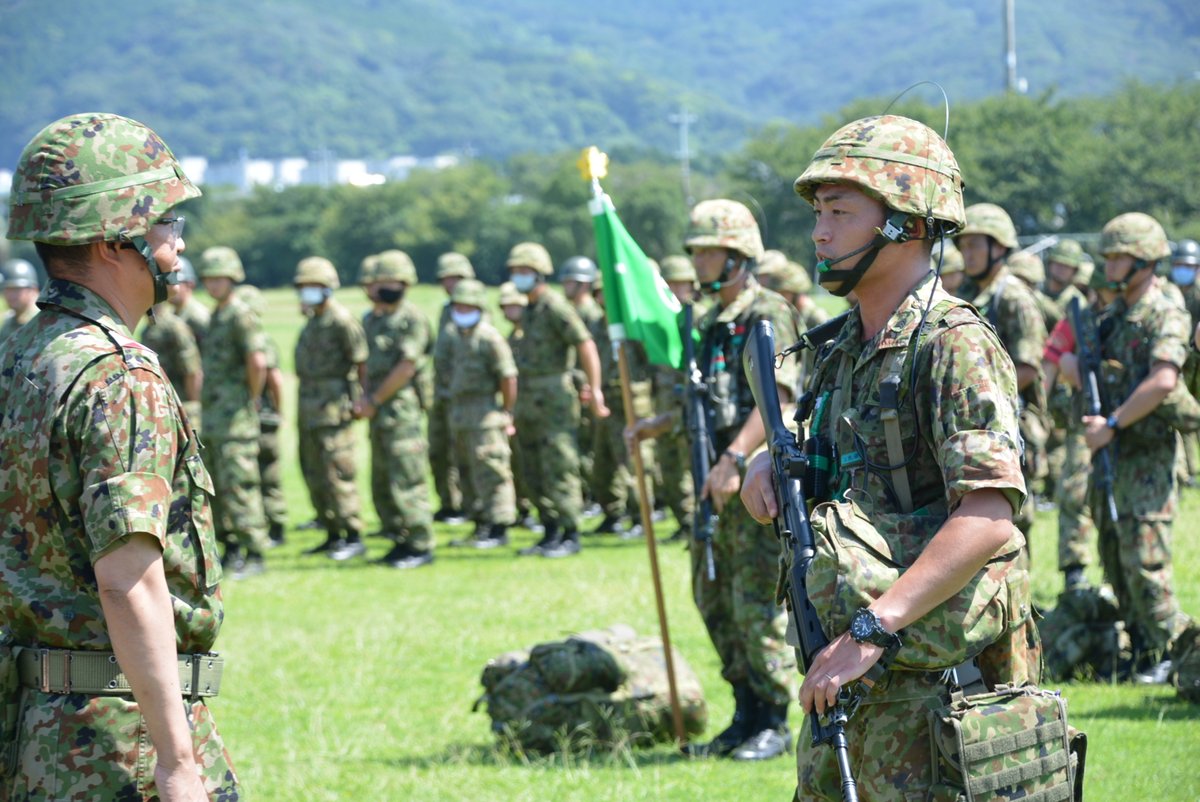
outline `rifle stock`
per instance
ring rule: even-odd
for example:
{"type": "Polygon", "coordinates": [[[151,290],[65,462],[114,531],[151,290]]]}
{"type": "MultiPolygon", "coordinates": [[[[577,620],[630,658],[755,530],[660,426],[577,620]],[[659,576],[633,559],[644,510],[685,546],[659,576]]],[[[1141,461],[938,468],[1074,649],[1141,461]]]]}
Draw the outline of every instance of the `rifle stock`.
{"type": "Polygon", "coordinates": [[[692,334],[694,309],[693,304],[689,303],[684,305],[685,391],[685,418],[689,434],[691,465],[695,503],[695,510],[693,514],[693,542],[703,545],[705,555],[706,575],[709,581],[715,580],[715,566],[713,557],[712,540],[718,517],[715,512],[711,498],[701,498],[703,487],[715,457],[714,449],[708,427],[708,418],[704,400],[707,388],[697,362],[692,334]]]}
{"type": "MultiPolygon", "coordinates": [[[[1083,310],[1079,297],[1074,297],[1068,304],[1068,313],[1076,344],[1082,390],[1087,414],[1094,416],[1105,416],[1098,380],[1101,362],[1098,347],[1098,334],[1093,317],[1083,310]]],[[[1099,481],[1101,489],[1104,493],[1110,519],[1115,524],[1119,519],[1115,500],[1113,466],[1110,444],[1098,451],[1094,458],[1100,469],[1099,481]]]]}

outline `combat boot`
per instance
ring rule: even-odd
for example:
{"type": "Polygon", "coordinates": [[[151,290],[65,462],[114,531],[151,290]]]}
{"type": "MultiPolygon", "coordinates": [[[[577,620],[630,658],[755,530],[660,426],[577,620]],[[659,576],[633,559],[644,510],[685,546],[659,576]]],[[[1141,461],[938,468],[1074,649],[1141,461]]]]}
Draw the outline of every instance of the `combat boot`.
{"type": "Polygon", "coordinates": [[[507,545],[509,541],[507,533],[507,525],[501,524],[492,524],[482,535],[471,544],[474,548],[481,549],[491,549],[502,546],[507,545]]]}
{"type": "Polygon", "coordinates": [[[327,553],[339,548],[342,544],[340,533],[332,529],[327,529],[326,539],[321,543],[316,546],[302,552],[303,555],[314,555],[327,553]]]}
{"type": "Polygon", "coordinates": [[[688,744],[683,747],[683,752],[690,757],[722,757],[728,755],[740,746],[753,734],[752,729],[756,701],[756,697],[748,685],[739,684],[733,686],[735,709],[730,725],[709,742],[705,744],[688,744]]]}
{"type": "Polygon", "coordinates": [[[518,556],[541,556],[544,549],[551,548],[558,545],[561,540],[557,524],[553,523],[546,523],[543,537],[535,544],[518,551],[518,556]]]}
{"type": "Polygon", "coordinates": [[[263,574],[265,570],[265,564],[262,555],[253,551],[249,551],[243,556],[239,555],[231,566],[231,578],[236,581],[263,574]]]}
{"type": "Polygon", "coordinates": [[[419,551],[410,547],[407,556],[392,560],[388,563],[390,567],[397,569],[412,569],[417,568],[431,564],[434,558],[431,550],[419,551]]]}
{"type": "Polygon", "coordinates": [[[571,529],[564,532],[560,540],[555,544],[542,548],[541,552],[541,556],[548,558],[561,558],[578,554],[581,549],[579,538],[579,533],[577,529],[571,529]]]}
{"type": "Polygon", "coordinates": [[[274,522],[270,524],[268,535],[268,548],[274,548],[283,545],[285,541],[284,527],[282,523],[278,522],[274,522]]]}
{"type": "Polygon", "coordinates": [[[413,551],[407,542],[396,542],[392,547],[384,556],[371,561],[371,563],[391,566],[395,562],[406,558],[412,555],[413,551]]]}
{"type": "Polygon", "coordinates": [[[338,546],[329,552],[330,559],[337,561],[344,561],[365,554],[366,550],[366,545],[362,543],[360,533],[356,530],[347,530],[347,535],[345,539],[341,540],[338,546]]]}
{"type": "Polygon", "coordinates": [[[237,563],[243,559],[240,546],[235,543],[228,543],[221,559],[222,570],[232,571],[237,563]]]}
{"type": "Polygon", "coordinates": [[[782,755],[791,749],[791,738],[787,723],[788,704],[777,705],[755,698],[756,720],[750,729],[758,729],[749,738],[736,749],[731,756],[733,760],[754,761],[771,759],[782,755]]]}
{"type": "Polygon", "coordinates": [[[622,535],[626,530],[621,521],[620,517],[606,513],[599,525],[588,533],[592,535],[613,534],[622,535]]]}
{"type": "Polygon", "coordinates": [[[458,524],[466,522],[466,518],[461,510],[443,507],[438,512],[433,515],[433,521],[436,522],[450,524],[458,524]]]}
{"type": "Polygon", "coordinates": [[[1075,565],[1063,569],[1064,579],[1064,591],[1067,592],[1086,590],[1089,586],[1082,566],[1075,565]]]}

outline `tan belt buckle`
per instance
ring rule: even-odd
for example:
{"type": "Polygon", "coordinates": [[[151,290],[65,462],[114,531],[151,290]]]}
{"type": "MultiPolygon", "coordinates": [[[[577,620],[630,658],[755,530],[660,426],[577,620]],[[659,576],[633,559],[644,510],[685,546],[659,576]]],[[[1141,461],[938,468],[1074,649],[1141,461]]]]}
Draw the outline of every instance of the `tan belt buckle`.
{"type": "Polygon", "coordinates": [[[63,686],[64,688],[63,693],[70,693],[72,689],[72,672],[73,654],[70,650],[64,653],[64,679],[63,686]]]}
{"type": "Polygon", "coordinates": [[[39,690],[43,693],[50,693],[50,653],[49,649],[44,648],[39,650],[40,682],[39,690]]]}

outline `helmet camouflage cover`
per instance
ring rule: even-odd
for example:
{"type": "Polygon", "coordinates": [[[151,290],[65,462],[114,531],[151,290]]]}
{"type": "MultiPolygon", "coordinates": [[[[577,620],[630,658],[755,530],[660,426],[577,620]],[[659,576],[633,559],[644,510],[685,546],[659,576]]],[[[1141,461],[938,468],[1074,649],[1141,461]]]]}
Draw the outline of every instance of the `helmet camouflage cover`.
{"type": "Polygon", "coordinates": [[[520,242],[511,249],[506,261],[506,267],[510,268],[517,267],[529,267],[543,275],[550,276],[554,274],[553,265],[550,255],[544,246],[535,242],[520,242]]]}
{"type": "Polygon", "coordinates": [[[1021,279],[1027,284],[1034,287],[1039,286],[1045,281],[1045,269],[1041,258],[1037,254],[1021,251],[1009,256],[1006,263],[1011,273],[1021,279]]]}
{"type": "Polygon", "coordinates": [[[227,277],[239,283],[245,280],[243,265],[237,253],[233,248],[226,246],[213,246],[206,249],[201,255],[199,275],[203,278],[227,277]]]}
{"type": "Polygon", "coordinates": [[[319,256],[309,256],[298,263],[294,279],[294,285],[307,284],[314,284],[336,289],[341,285],[336,269],[330,260],[319,256]]]}
{"type": "Polygon", "coordinates": [[[713,199],[700,202],[691,210],[684,246],[689,254],[695,247],[710,247],[730,249],[757,261],[764,252],[759,226],[749,209],[742,203],[727,199],[713,199]]]}
{"type": "Polygon", "coordinates": [[[797,262],[787,259],[782,252],[775,250],[767,250],[757,265],[756,275],[764,286],[777,292],[793,294],[811,293],[812,283],[805,268],[797,262]]]}
{"type": "Polygon", "coordinates": [[[417,276],[415,266],[411,258],[406,252],[396,249],[391,249],[378,254],[373,278],[374,282],[398,281],[411,286],[417,284],[417,276]]]}
{"type": "Polygon", "coordinates": [[[1009,214],[1000,206],[989,203],[978,203],[966,208],[966,224],[956,235],[980,234],[992,237],[1001,247],[1014,248],[1018,246],[1016,230],[1009,214]]]}
{"type": "Polygon", "coordinates": [[[439,256],[436,277],[439,281],[444,278],[475,278],[475,272],[467,256],[457,252],[448,252],[439,256]]]}
{"type": "Polygon", "coordinates": [[[87,113],[67,116],[45,127],[25,146],[12,179],[7,237],[67,246],[142,236],[173,207],[201,194],[185,174],[170,150],[154,131],[139,122],[113,114],[87,113]]]}
{"type": "Polygon", "coordinates": [[[1045,259],[1046,263],[1056,262],[1077,268],[1081,266],[1085,255],[1080,243],[1072,239],[1060,239],[1048,251],[1045,259]]]}
{"type": "Polygon", "coordinates": [[[661,275],[666,282],[689,282],[696,283],[698,279],[691,259],[682,255],[673,255],[663,258],[661,265],[661,275]]]}
{"type": "Polygon", "coordinates": [[[359,285],[364,287],[372,284],[375,280],[375,273],[379,258],[379,254],[372,254],[365,257],[360,264],[359,285]]]}
{"type": "Polygon", "coordinates": [[[813,156],[811,162],[794,184],[795,191],[812,205],[818,187],[827,184],[847,184],[855,187],[892,209],[920,217],[930,217],[944,222],[941,231],[950,236],[965,223],[962,194],[963,186],[957,160],[941,136],[922,123],[896,114],[863,118],[844,126],[828,138],[813,156]]]}
{"type": "Polygon", "coordinates": [[[39,282],[36,268],[29,262],[23,259],[13,259],[3,264],[2,277],[0,284],[0,289],[17,288],[39,288],[39,282]]]}
{"type": "Polygon", "coordinates": [[[511,281],[500,284],[499,290],[499,306],[519,305],[523,307],[528,306],[528,298],[525,294],[520,292],[511,281]]]}
{"type": "Polygon", "coordinates": [[[1091,256],[1085,252],[1082,256],[1080,264],[1075,274],[1073,283],[1082,286],[1090,286],[1094,272],[1094,262],[1091,256]]]}
{"type": "Polygon", "coordinates": [[[1120,215],[1109,221],[1101,231],[1101,239],[1100,250],[1103,255],[1116,254],[1126,254],[1147,262],[1153,262],[1171,256],[1170,245],[1162,226],[1152,216],[1138,212],[1133,212],[1120,215]]]}
{"type": "Polygon", "coordinates": [[[486,289],[482,282],[475,279],[462,279],[455,287],[451,295],[451,302],[455,304],[461,304],[482,309],[486,304],[486,289]]]}

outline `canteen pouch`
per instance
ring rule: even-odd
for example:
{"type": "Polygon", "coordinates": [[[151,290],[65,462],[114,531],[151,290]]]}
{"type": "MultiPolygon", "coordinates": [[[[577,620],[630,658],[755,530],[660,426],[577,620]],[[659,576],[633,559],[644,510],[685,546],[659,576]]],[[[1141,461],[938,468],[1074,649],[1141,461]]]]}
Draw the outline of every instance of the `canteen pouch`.
{"type": "Polygon", "coordinates": [[[1011,689],[1001,686],[997,691],[968,696],[956,691],[948,704],[928,713],[933,783],[929,798],[938,802],[986,802],[1028,799],[1049,802],[1081,801],[1087,736],[1067,725],[1066,702],[1057,692],[1030,687],[1011,689]]]}
{"type": "MultiPolygon", "coordinates": [[[[811,516],[816,552],[806,575],[810,601],[820,613],[823,630],[833,638],[846,631],[855,612],[870,605],[910,567],[947,518],[944,506],[926,507],[911,513],[865,513],[854,499],[818,504],[811,516]]],[[[894,667],[925,671],[949,669],[975,657],[986,647],[1023,626],[1031,609],[1027,569],[1019,565],[1020,535],[1016,529],[1000,555],[989,561],[963,589],[901,632],[903,645],[895,657],[894,667]]]]}
{"type": "Polygon", "coordinates": [[[17,648],[13,645],[11,633],[6,630],[0,630],[0,778],[7,778],[12,775],[15,766],[17,731],[19,720],[22,693],[19,680],[16,656],[17,648]]]}

